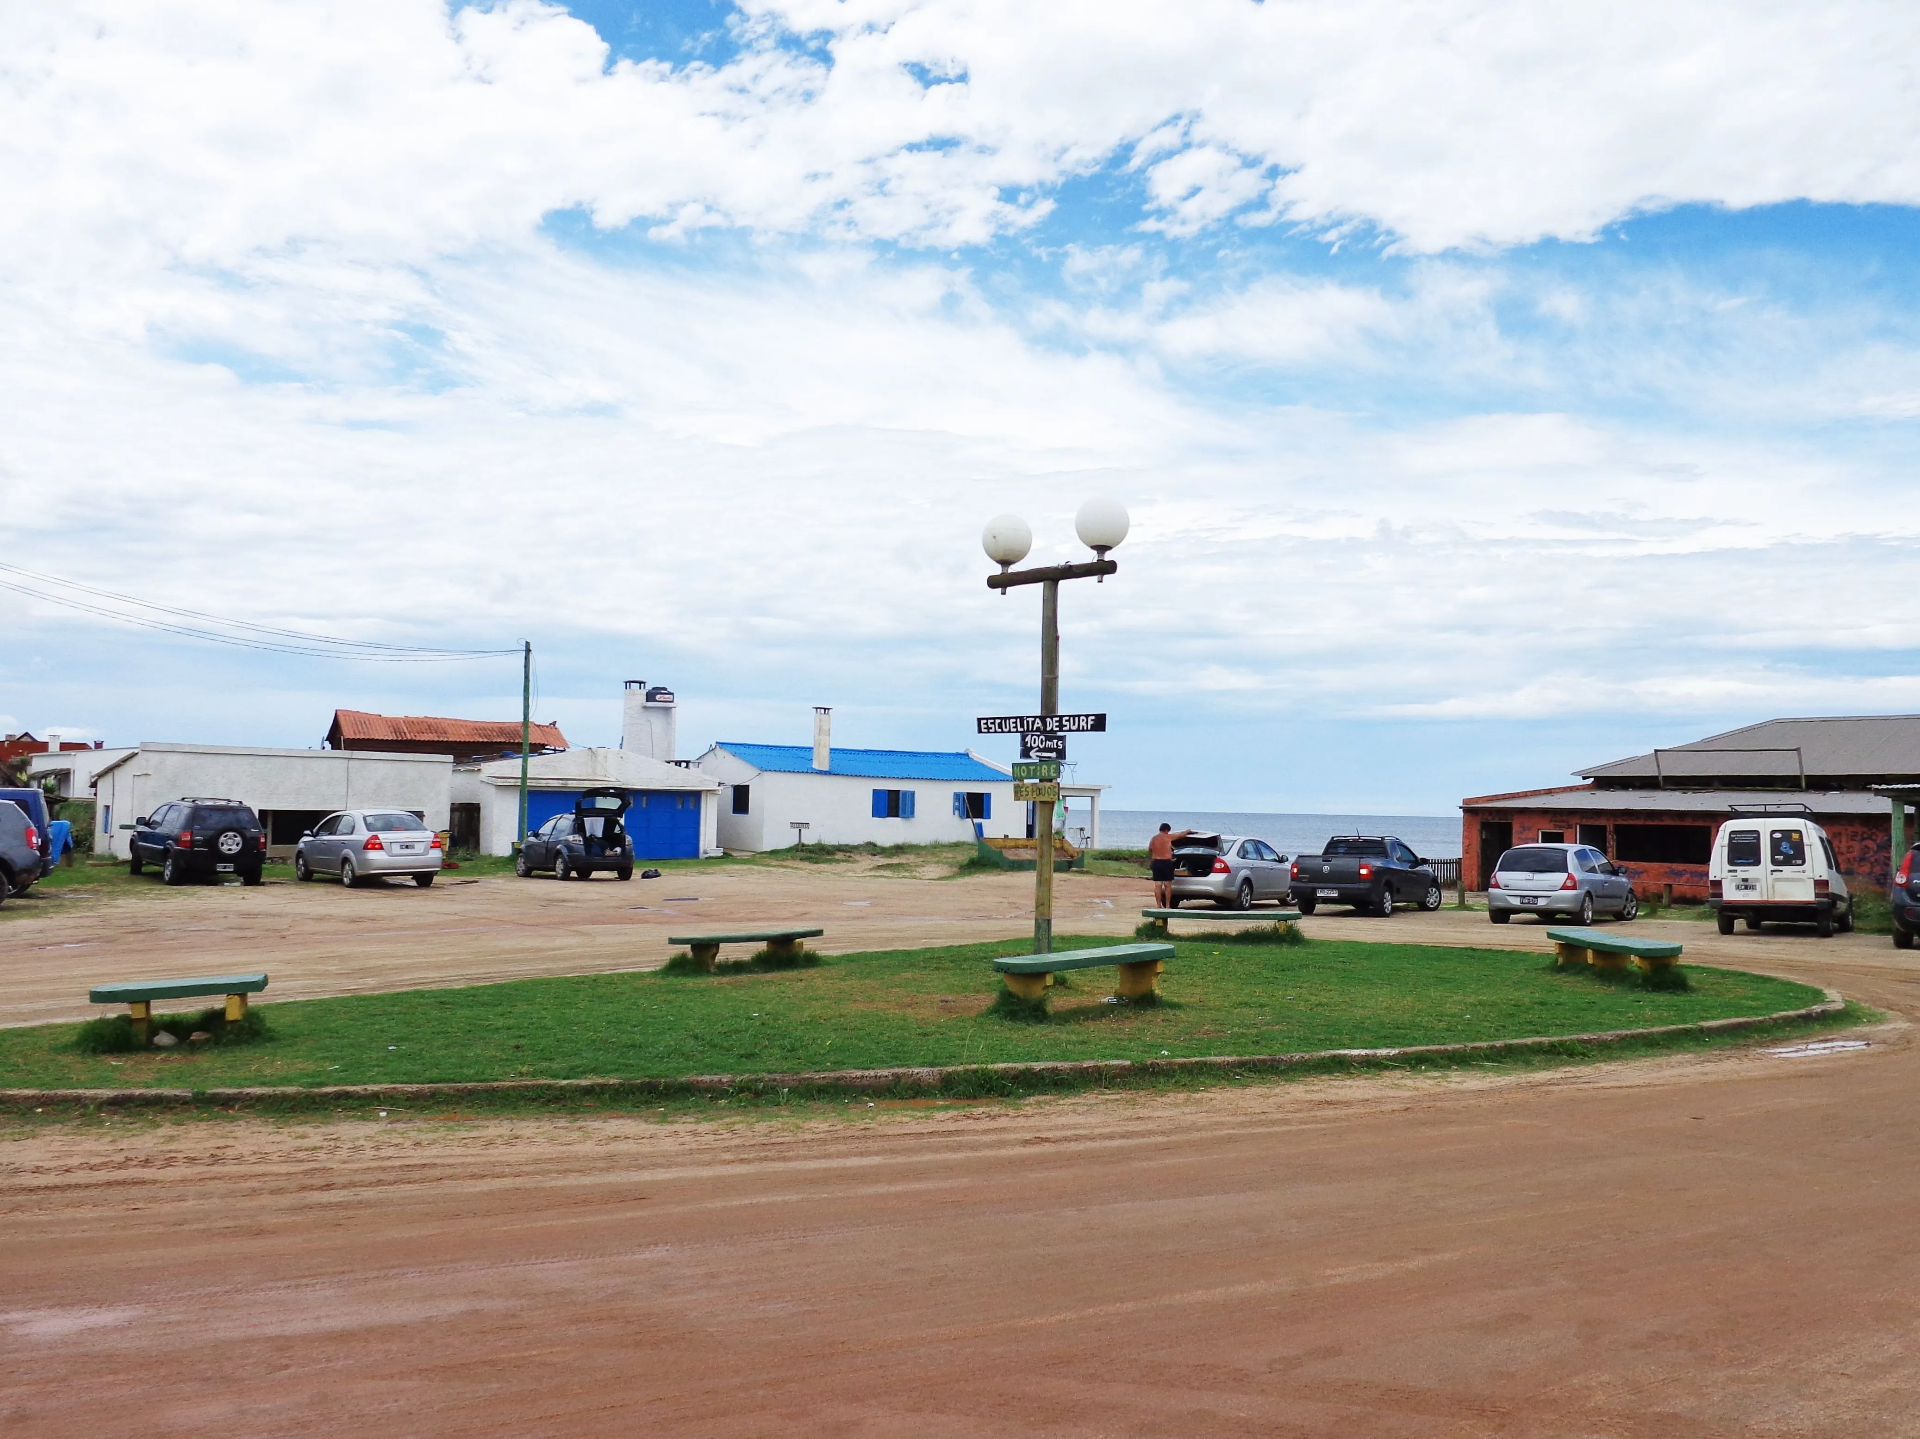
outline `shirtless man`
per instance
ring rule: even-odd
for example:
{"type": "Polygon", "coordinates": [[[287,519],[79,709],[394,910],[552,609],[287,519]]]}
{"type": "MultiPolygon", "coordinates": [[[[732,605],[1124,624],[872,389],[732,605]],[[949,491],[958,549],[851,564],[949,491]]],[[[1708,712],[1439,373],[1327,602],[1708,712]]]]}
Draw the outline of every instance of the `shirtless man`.
{"type": "Polygon", "coordinates": [[[1173,908],[1172,887],[1175,874],[1175,862],[1173,858],[1174,842],[1195,833],[1190,829],[1172,833],[1169,824],[1162,822],[1158,832],[1150,839],[1148,850],[1156,904],[1158,908],[1173,908]]]}

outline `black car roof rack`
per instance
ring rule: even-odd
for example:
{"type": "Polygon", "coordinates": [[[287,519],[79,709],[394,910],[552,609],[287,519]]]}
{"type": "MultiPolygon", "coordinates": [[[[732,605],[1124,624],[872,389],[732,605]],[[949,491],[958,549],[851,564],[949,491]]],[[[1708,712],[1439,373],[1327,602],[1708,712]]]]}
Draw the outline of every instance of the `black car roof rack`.
{"type": "Polygon", "coordinates": [[[1729,812],[1736,815],[1745,814],[1762,815],[1775,814],[1797,814],[1811,816],[1815,813],[1810,806],[1800,802],[1757,802],[1741,804],[1730,804],[1728,808],[1729,812]]]}

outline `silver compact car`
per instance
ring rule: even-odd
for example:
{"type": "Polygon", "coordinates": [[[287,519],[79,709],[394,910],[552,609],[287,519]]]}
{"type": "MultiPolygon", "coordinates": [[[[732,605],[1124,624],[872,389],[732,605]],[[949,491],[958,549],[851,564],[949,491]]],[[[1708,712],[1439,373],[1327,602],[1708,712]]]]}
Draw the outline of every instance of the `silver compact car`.
{"type": "Polygon", "coordinates": [[[344,810],[328,816],[300,839],[294,855],[295,878],[308,882],[318,875],[337,876],[349,888],[372,879],[394,876],[410,877],[422,888],[430,886],[441,867],[444,855],[442,838],[411,813],[384,809],[344,810]]]}
{"type": "Polygon", "coordinates": [[[1287,901],[1292,891],[1288,857],[1256,837],[1191,834],[1174,842],[1175,875],[1171,892],[1175,908],[1188,900],[1206,900],[1221,908],[1246,909],[1261,900],[1287,901]]]}
{"type": "Polygon", "coordinates": [[[1611,914],[1626,922],[1637,917],[1638,903],[1629,878],[1591,846],[1560,843],[1537,843],[1508,849],[1497,861],[1488,891],[1489,915],[1494,924],[1508,923],[1514,914],[1537,914],[1544,918],[1573,918],[1583,925],[1591,923],[1596,913],[1611,914]]]}

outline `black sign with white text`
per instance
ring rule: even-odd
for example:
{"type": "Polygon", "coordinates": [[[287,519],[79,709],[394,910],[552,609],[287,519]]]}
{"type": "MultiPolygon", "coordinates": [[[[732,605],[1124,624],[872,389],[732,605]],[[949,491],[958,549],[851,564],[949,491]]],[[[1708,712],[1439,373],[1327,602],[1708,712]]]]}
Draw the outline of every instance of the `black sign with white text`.
{"type": "Polygon", "coordinates": [[[1059,735],[1106,732],[1107,716],[1103,713],[1084,714],[981,717],[976,720],[978,734],[1059,735]]]}
{"type": "Polygon", "coordinates": [[[1020,759],[1029,761],[1038,760],[1062,761],[1066,759],[1067,743],[1065,735],[1029,734],[1020,735],[1020,759]]]}

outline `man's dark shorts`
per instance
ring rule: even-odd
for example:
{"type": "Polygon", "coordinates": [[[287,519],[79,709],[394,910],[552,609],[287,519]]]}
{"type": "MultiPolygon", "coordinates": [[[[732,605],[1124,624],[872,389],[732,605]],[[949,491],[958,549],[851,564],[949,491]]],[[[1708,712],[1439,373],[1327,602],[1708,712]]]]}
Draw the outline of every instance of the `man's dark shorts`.
{"type": "Polygon", "coordinates": [[[1153,881],[1157,883],[1165,883],[1174,880],[1176,872],[1176,862],[1171,859],[1155,859],[1151,862],[1151,873],[1153,881]]]}

